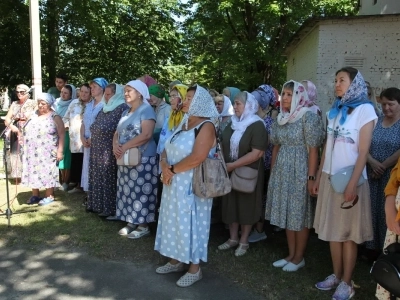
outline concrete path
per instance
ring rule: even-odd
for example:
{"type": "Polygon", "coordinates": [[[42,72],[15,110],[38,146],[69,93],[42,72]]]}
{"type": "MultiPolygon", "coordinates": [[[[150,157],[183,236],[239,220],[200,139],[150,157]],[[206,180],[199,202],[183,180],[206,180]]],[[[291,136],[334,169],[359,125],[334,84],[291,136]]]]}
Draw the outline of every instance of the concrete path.
{"type": "Polygon", "coordinates": [[[139,266],[134,264],[100,260],[79,252],[72,252],[62,247],[49,248],[39,253],[18,247],[8,248],[0,246],[0,299],[24,299],[28,300],[47,299],[67,300],[72,299],[155,299],[218,299],[241,300],[250,299],[255,300],[264,298],[255,295],[229,280],[211,271],[205,266],[203,270],[203,279],[189,288],[178,288],[175,283],[182,274],[176,273],[165,275],[159,275],[155,273],[156,264],[139,266]]]}

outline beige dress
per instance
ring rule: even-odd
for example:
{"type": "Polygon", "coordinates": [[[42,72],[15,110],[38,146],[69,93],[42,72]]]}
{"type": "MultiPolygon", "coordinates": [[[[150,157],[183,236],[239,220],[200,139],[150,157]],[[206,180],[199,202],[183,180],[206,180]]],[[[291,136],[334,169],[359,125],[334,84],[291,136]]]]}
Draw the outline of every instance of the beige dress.
{"type": "MultiPolygon", "coordinates": [[[[376,291],[376,295],[377,299],[382,300],[390,300],[390,295],[388,291],[387,291],[378,284],[377,287],[376,291]]],[[[384,244],[384,248],[385,248],[392,244],[396,242],[396,234],[388,229],[386,235],[385,241],[384,244]]],[[[400,208],[400,186],[399,188],[396,197],[396,207],[398,211],[400,208]]],[[[400,297],[395,299],[400,300],[400,297]]]]}

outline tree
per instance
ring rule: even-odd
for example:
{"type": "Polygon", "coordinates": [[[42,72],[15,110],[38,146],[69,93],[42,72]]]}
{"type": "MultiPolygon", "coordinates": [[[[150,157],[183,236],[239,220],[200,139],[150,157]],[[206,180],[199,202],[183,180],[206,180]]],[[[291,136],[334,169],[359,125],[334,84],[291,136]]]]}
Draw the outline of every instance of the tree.
{"type": "Polygon", "coordinates": [[[189,71],[192,80],[204,82],[208,85],[221,90],[224,86],[231,85],[244,89],[252,89],[261,83],[268,83],[279,87],[284,80],[286,71],[286,61],[283,53],[285,46],[291,37],[307,19],[317,16],[340,15],[351,14],[355,12],[357,1],[349,0],[327,0],[323,1],[309,0],[285,0],[281,1],[265,0],[250,0],[246,1],[234,0],[217,1],[213,0],[193,0],[187,4],[196,8],[189,16],[184,26],[187,40],[190,65],[189,71]]]}

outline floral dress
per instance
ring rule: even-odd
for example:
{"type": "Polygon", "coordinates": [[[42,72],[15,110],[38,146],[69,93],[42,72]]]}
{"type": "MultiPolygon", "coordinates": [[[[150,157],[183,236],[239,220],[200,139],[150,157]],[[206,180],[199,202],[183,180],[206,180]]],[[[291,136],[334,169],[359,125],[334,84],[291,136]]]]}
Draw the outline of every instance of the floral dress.
{"type": "Polygon", "coordinates": [[[23,149],[23,159],[22,184],[33,189],[48,188],[59,187],[59,171],[56,158],[59,138],[56,125],[54,121],[55,114],[57,113],[53,112],[44,117],[39,117],[36,113],[28,120],[23,129],[24,142],[23,149]]]}
{"type": "Polygon", "coordinates": [[[89,184],[88,199],[86,204],[86,208],[95,212],[110,215],[115,215],[116,201],[115,203],[116,195],[117,167],[112,145],[113,141],[113,137],[122,114],[128,107],[125,103],[120,105],[112,111],[105,113],[101,110],[90,128],[91,134],[90,160],[89,161],[89,184]]]}

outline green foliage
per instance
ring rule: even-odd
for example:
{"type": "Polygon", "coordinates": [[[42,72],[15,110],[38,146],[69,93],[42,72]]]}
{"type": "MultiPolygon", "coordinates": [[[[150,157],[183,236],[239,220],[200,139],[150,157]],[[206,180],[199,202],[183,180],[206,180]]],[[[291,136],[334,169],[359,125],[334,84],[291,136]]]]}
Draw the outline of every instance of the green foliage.
{"type": "Polygon", "coordinates": [[[188,76],[191,81],[198,81],[220,90],[226,86],[236,86],[242,89],[252,89],[262,83],[268,83],[280,87],[285,79],[286,69],[286,60],[283,54],[285,46],[291,37],[308,18],[315,17],[351,14],[355,12],[356,1],[350,0],[327,0],[323,1],[307,0],[298,1],[290,0],[281,1],[265,0],[254,0],[250,1],[232,0],[219,1],[213,0],[192,0],[189,5],[197,8],[194,12],[190,13],[185,23],[186,45],[188,45],[189,61],[190,66],[188,76]]]}

